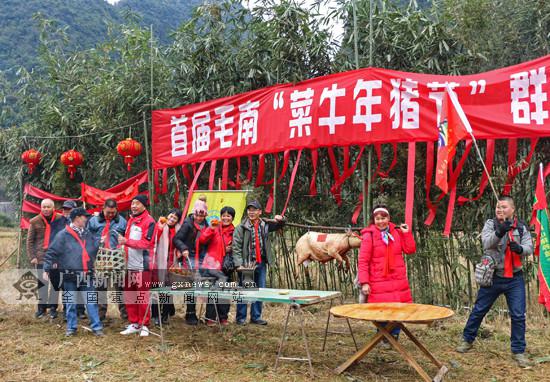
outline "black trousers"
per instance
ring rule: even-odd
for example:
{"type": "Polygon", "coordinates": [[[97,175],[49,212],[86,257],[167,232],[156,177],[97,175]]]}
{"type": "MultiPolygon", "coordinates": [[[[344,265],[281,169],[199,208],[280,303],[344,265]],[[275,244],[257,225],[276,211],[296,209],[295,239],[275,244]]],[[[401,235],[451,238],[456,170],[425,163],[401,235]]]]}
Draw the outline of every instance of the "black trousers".
{"type": "MultiPolygon", "coordinates": [[[[207,320],[216,321],[216,306],[217,308],[220,321],[221,320],[227,320],[230,308],[230,304],[222,301],[208,301],[207,304],[205,317],[207,320]]],[[[228,278],[226,274],[219,270],[211,269],[203,269],[200,274],[206,277],[214,277],[216,282],[226,282],[228,278]]],[[[213,298],[218,298],[214,296],[213,298]]]]}
{"type": "Polygon", "coordinates": [[[50,308],[50,310],[57,310],[59,297],[59,292],[61,289],[61,282],[60,275],[59,271],[54,269],[50,270],[49,275],[49,281],[44,280],[43,275],[44,273],[43,268],[43,264],[36,264],[36,268],[38,277],[40,281],[43,285],[38,291],[38,295],[39,299],[38,304],[38,311],[46,311],[46,309],[50,308]]]}

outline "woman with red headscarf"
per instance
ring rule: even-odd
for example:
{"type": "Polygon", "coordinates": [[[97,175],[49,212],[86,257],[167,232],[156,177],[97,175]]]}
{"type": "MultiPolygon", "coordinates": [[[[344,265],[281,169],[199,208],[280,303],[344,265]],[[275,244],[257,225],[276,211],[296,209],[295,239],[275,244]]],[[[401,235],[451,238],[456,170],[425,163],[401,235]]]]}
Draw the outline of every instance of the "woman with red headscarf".
{"type": "MultiPolygon", "coordinates": [[[[413,254],[416,250],[416,245],[412,233],[406,223],[398,226],[391,222],[388,208],[384,205],[376,205],[373,210],[369,226],[361,230],[362,240],[358,261],[358,281],[361,286],[361,293],[365,295],[369,303],[378,302],[391,302],[412,303],[412,298],[403,254],[413,254]]],[[[392,330],[392,335],[397,338],[399,332],[399,328],[392,330]]]]}

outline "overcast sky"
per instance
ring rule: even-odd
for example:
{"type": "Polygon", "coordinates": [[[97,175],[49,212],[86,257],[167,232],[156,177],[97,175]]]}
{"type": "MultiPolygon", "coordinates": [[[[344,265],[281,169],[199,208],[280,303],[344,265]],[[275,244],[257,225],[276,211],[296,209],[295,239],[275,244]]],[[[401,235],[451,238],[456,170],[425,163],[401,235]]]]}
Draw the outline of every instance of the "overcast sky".
{"type": "MultiPolygon", "coordinates": [[[[342,36],[343,32],[343,27],[338,21],[333,24],[328,26],[332,33],[335,40],[341,41],[342,36]]],[[[336,0],[328,0],[321,6],[320,13],[322,14],[326,14],[330,7],[336,7],[336,0]]],[[[256,3],[256,0],[242,0],[243,5],[248,7],[256,3]]],[[[111,4],[115,4],[120,0],[104,0],[111,4]]],[[[315,2],[312,0],[304,0],[305,4],[310,5],[315,2]]]]}

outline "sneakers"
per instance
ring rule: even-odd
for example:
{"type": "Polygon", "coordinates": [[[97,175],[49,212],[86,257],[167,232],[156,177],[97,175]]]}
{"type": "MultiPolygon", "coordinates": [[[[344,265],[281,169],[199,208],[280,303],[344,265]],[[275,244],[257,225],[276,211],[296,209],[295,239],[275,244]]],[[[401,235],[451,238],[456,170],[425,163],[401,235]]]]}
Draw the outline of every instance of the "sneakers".
{"type": "Polygon", "coordinates": [[[97,330],[96,330],[92,332],[94,336],[100,337],[104,337],[105,335],[103,331],[104,330],[99,329],[97,330]]]}
{"type": "Polygon", "coordinates": [[[58,316],[57,310],[53,309],[51,311],[50,309],[49,317],[52,319],[56,319],[58,316]]]}
{"type": "Polygon", "coordinates": [[[44,310],[38,310],[35,314],[35,318],[39,319],[44,317],[46,313],[46,311],[44,310]]]}
{"type": "Polygon", "coordinates": [[[465,353],[472,349],[473,345],[473,344],[468,342],[464,340],[462,340],[461,344],[458,346],[457,346],[455,350],[460,353],[465,353]]]}
{"type": "Polygon", "coordinates": [[[187,325],[191,325],[193,326],[198,325],[198,320],[196,315],[188,315],[190,316],[186,316],[186,323],[187,325]]]}
{"type": "Polygon", "coordinates": [[[216,320],[214,320],[206,319],[206,326],[210,327],[214,327],[218,325],[217,324],[216,320]]]}
{"type": "Polygon", "coordinates": [[[255,320],[251,320],[250,322],[253,324],[260,325],[264,326],[268,324],[267,321],[266,321],[262,319],[259,319],[255,320]]]}
{"type": "Polygon", "coordinates": [[[149,336],[149,330],[147,326],[142,326],[140,333],[140,337],[145,337],[149,336]]]}
{"type": "Polygon", "coordinates": [[[236,324],[242,326],[246,325],[246,320],[238,320],[237,319],[236,324]]]}
{"type": "Polygon", "coordinates": [[[65,333],[65,337],[77,336],[76,335],[76,331],[74,330],[67,330],[65,333]]]}
{"type": "Polygon", "coordinates": [[[137,333],[141,331],[139,325],[135,324],[129,324],[126,329],[120,332],[121,335],[128,335],[137,333]]]}
{"type": "Polygon", "coordinates": [[[223,326],[228,326],[229,324],[228,320],[226,319],[222,319],[221,321],[220,319],[220,324],[223,326]]]}
{"type": "Polygon", "coordinates": [[[531,362],[524,353],[515,353],[517,354],[512,354],[512,359],[516,362],[519,367],[526,368],[532,366],[532,364],[531,362]]]}

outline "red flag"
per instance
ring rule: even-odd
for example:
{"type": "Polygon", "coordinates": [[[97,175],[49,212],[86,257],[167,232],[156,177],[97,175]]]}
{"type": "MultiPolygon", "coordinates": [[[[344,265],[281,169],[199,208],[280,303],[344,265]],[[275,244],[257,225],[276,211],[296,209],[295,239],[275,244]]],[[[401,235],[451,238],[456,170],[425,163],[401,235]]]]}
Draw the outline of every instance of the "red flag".
{"type": "Polygon", "coordinates": [[[440,123],[438,127],[439,132],[435,184],[446,194],[448,191],[448,177],[450,165],[456,152],[456,147],[459,141],[468,135],[468,129],[461,118],[460,113],[462,111],[455,94],[448,91],[445,94],[442,105],[440,123]]]}
{"type": "MultiPolygon", "coordinates": [[[[544,186],[544,181],[545,179],[542,162],[537,175],[537,180],[535,192],[535,198],[534,203],[532,209],[532,217],[529,225],[535,225],[536,241],[536,245],[534,255],[538,257],[540,253],[541,231],[541,223],[539,219],[537,219],[537,212],[545,210],[548,208],[544,186]]],[[[550,164],[547,165],[550,167],[550,164]]]]}

